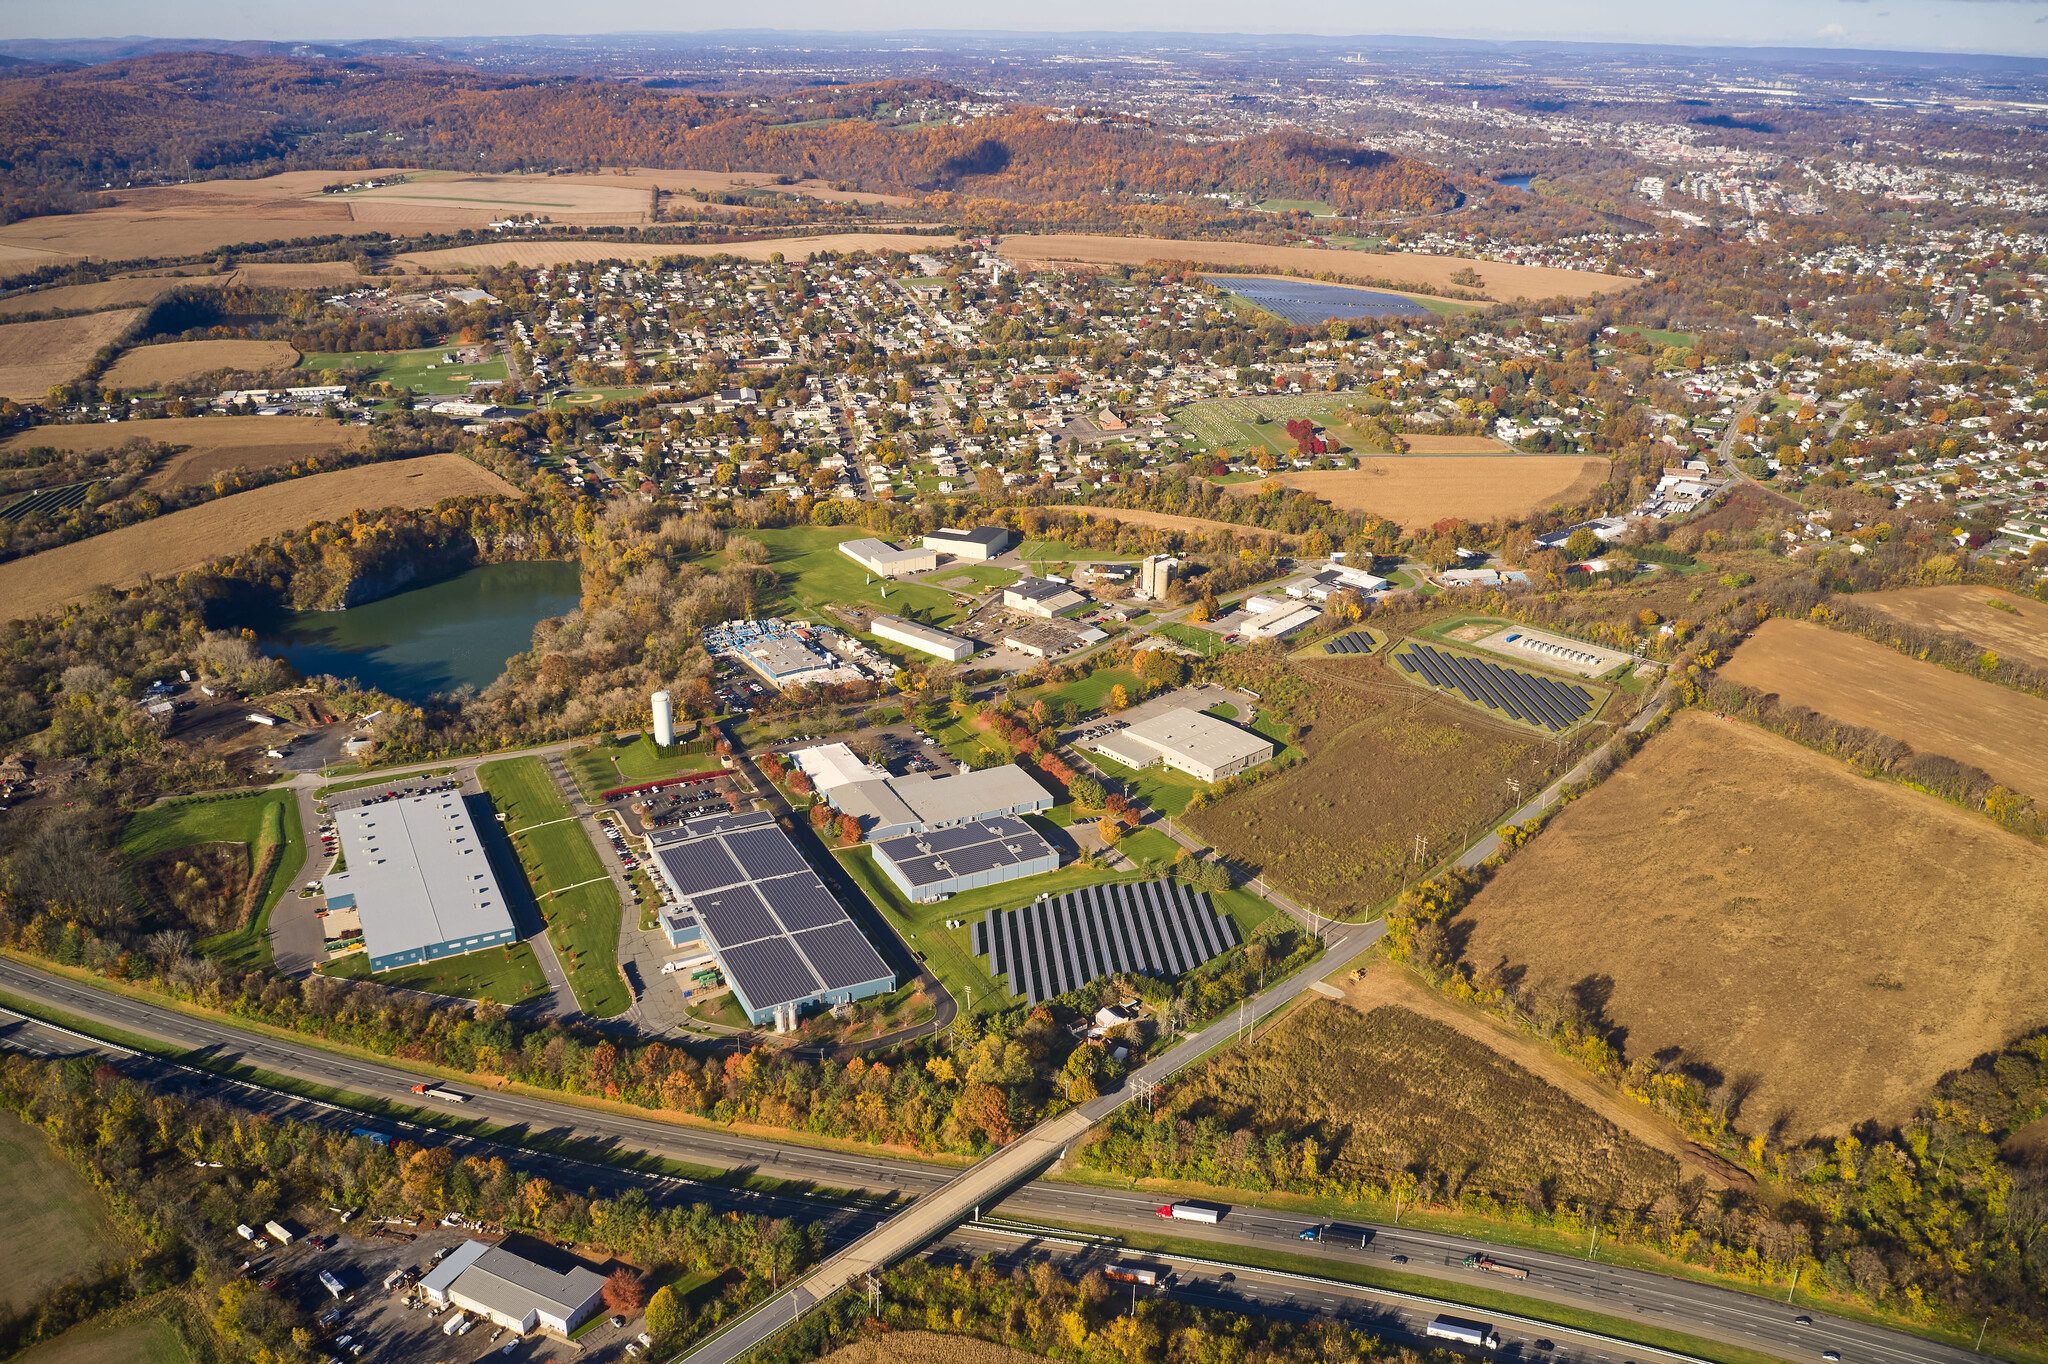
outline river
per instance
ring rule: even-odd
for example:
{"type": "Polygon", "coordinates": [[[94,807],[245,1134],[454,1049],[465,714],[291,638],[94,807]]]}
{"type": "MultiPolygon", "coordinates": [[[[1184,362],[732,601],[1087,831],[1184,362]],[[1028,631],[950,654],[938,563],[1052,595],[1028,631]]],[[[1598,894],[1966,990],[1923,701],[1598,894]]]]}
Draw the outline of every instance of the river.
{"type": "Polygon", "coordinates": [[[508,659],[529,649],[536,623],[574,610],[580,603],[580,567],[572,562],[516,562],[478,566],[451,577],[342,611],[283,612],[264,620],[250,622],[265,653],[288,660],[302,675],[332,674],[413,703],[467,685],[482,689],[500,676],[508,659]]]}

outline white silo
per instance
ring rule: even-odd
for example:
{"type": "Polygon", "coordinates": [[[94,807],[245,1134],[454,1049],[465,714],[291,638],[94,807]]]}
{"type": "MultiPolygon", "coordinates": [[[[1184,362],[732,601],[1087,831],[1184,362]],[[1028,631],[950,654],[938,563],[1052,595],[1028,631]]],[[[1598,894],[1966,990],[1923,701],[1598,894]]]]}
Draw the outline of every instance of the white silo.
{"type": "Polygon", "coordinates": [[[672,745],[674,741],[671,700],[669,692],[662,690],[652,694],[653,735],[656,745],[664,748],[672,745]]]}

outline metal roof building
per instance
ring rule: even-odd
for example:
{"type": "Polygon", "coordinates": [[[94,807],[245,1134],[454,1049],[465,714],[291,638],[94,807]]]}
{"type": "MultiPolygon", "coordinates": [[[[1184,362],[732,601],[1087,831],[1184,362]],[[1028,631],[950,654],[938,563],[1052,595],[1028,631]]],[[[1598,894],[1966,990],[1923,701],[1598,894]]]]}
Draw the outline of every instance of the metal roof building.
{"type": "Polygon", "coordinates": [[[1042,836],[1018,818],[1004,816],[922,833],[912,833],[880,843],[875,850],[878,866],[912,901],[929,901],[941,896],[1006,882],[1058,869],[1058,853],[1042,836]]]}
{"type": "Polygon", "coordinates": [[[508,904],[497,882],[464,799],[454,791],[379,802],[339,812],[335,822],[348,869],[323,879],[329,909],[357,909],[372,972],[461,954],[512,941],[517,936],[508,904]]]}
{"type": "Polygon", "coordinates": [[[1009,549],[1014,533],[1004,527],[984,526],[963,529],[943,528],[925,534],[921,543],[925,549],[952,554],[963,559],[985,561],[997,558],[1009,549]]]}
{"type": "Polygon", "coordinates": [[[976,646],[973,642],[940,630],[890,615],[876,615],[870,619],[869,630],[876,637],[954,662],[962,661],[974,654],[976,646]]]}
{"type": "Polygon", "coordinates": [[[1158,762],[1209,783],[1219,780],[1271,759],[1276,751],[1271,741],[1220,719],[1192,709],[1182,708],[1167,711],[1085,745],[1126,766],[1142,769],[1158,762]]]}
{"type": "Polygon", "coordinates": [[[428,1301],[440,1307],[451,1304],[523,1334],[540,1328],[565,1337],[597,1307],[605,1279],[581,1265],[561,1273],[498,1247],[470,1239],[452,1253],[422,1279],[421,1290],[428,1301]]]}
{"type": "Polygon", "coordinates": [[[1027,614],[1048,619],[1081,609],[1088,604],[1088,598],[1064,582],[1026,576],[1003,590],[1003,605],[1027,614]]]}
{"type": "Polygon", "coordinates": [[[854,815],[862,821],[864,836],[873,842],[968,822],[1043,811],[1052,807],[1055,799],[1032,776],[1014,765],[1005,765],[946,777],[917,774],[858,782],[835,788],[828,796],[832,805],[842,813],[854,815]]]}
{"type": "Polygon", "coordinates": [[[744,1011],[755,1024],[773,1021],[780,1010],[844,1003],[893,991],[896,977],[770,813],[750,812],[734,815],[712,815],[684,821],[680,827],[655,829],[647,837],[655,866],[687,914],[693,915],[744,1011]]]}
{"type": "Polygon", "coordinates": [[[929,571],[937,567],[938,551],[929,548],[898,549],[881,540],[869,537],[844,541],[838,547],[840,551],[870,572],[886,577],[929,571]]]}

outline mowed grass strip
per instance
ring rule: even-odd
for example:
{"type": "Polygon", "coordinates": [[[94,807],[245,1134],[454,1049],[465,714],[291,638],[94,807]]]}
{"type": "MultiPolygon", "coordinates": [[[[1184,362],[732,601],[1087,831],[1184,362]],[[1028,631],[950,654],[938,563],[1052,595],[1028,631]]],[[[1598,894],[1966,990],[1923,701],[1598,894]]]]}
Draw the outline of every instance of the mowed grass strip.
{"type": "Polygon", "coordinates": [[[582,1010],[598,1018],[623,1014],[632,1001],[615,964],[622,911],[620,897],[580,820],[572,815],[550,773],[538,758],[519,758],[483,764],[477,776],[499,813],[505,814],[504,827],[519,856],[549,934],[582,1010]]]}
{"type": "Polygon", "coordinates": [[[530,943],[513,943],[371,975],[366,954],[358,952],[321,966],[322,974],[352,979],[374,979],[378,984],[511,1005],[548,991],[547,983],[530,943]]]}

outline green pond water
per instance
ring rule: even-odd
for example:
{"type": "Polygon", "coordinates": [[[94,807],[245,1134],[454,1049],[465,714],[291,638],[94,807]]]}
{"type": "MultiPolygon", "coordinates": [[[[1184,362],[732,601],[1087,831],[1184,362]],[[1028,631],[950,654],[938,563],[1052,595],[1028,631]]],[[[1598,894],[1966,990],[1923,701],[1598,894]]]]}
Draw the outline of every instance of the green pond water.
{"type": "Polygon", "coordinates": [[[501,674],[508,659],[529,649],[537,622],[575,610],[580,601],[580,568],[576,563],[520,562],[477,566],[458,575],[342,611],[285,612],[253,624],[264,652],[289,661],[302,675],[333,674],[413,703],[466,685],[482,690],[501,674]]]}

